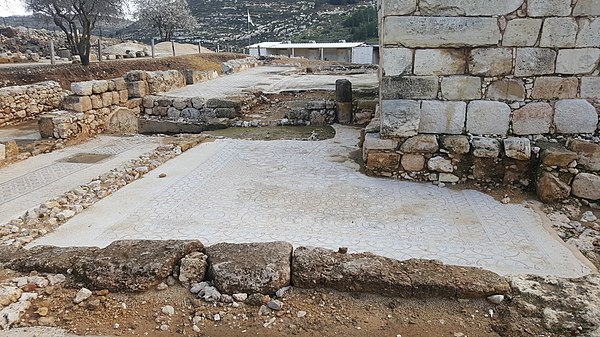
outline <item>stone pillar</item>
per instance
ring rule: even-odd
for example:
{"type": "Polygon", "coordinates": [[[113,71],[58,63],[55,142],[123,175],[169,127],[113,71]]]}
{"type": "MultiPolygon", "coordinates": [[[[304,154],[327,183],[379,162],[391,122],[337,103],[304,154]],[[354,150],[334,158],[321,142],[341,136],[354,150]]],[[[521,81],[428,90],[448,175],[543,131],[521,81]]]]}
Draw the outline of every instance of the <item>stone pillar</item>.
{"type": "Polygon", "coordinates": [[[337,115],[337,122],[344,124],[349,124],[353,122],[352,95],[352,85],[350,81],[346,79],[337,79],[336,82],[336,93],[337,115]]]}

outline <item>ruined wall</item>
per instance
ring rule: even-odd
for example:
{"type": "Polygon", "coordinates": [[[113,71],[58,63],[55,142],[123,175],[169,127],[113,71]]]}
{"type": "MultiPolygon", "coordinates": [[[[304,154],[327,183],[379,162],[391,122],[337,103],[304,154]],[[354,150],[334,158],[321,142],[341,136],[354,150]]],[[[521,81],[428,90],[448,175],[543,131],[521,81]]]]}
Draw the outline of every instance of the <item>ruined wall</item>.
{"type": "Polygon", "coordinates": [[[39,115],[60,108],[64,94],[58,83],[53,81],[49,81],[29,85],[0,88],[0,126],[22,122],[30,119],[34,119],[39,115]]]}
{"type": "MultiPolygon", "coordinates": [[[[373,172],[413,179],[427,179],[440,182],[453,182],[475,179],[529,183],[532,159],[539,159],[540,145],[546,141],[564,143],[576,135],[591,143],[598,142],[598,110],[600,106],[600,81],[598,66],[600,59],[600,0],[507,0],[503,1],[473,0],[380,0],[379,9],[381,54],[380,85],[380,108],[379,135],[370,135],[365,143],[365,157],[373,172]]],[[[571,161],[564,169],[569,174],[589,169],[571,161]]],[[[573,176],[562,180],[567,185],[572,185],[573,176]]]]}

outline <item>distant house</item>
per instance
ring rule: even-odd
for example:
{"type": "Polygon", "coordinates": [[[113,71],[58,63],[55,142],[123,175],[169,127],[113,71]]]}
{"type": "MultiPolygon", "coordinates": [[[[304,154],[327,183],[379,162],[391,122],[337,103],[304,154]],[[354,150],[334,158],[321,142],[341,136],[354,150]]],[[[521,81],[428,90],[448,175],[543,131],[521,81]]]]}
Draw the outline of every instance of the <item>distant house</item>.
{"type": "Polygon", "coordinates": [[[314,42],[306,43],[292,43],[288,41],[282,42],[267,42],[259,43],[248,46],[249,54],[255,56],[277,56],[300,57],[312,60],[322,60],[344,62],[359,64],[379,64],[379,46],[375,45],[371,45],[361,42],[349,42],[341,41],[337,43],[318,43],[314,42]]]}

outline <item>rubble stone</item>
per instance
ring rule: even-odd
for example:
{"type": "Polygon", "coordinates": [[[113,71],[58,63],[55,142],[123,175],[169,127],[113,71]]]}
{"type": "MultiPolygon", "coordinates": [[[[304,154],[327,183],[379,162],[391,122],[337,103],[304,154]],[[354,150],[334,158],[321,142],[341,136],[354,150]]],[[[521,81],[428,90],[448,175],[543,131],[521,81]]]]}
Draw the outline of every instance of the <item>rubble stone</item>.
{"type": "Polygon", "coordinates": [[[600,176],[588,173],[580,173],[575,176],[572,185],[572,194],[578,197],[591,200],[600,200],[600,176]]]}

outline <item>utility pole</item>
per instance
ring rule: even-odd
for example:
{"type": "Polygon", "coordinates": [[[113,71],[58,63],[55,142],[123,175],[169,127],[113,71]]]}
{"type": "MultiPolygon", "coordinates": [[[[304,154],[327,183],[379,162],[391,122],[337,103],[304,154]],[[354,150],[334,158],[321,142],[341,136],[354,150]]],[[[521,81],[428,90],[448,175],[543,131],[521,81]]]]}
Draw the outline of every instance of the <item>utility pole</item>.
{"type": "Polygon", "coordinates": [[[50,39],[50,55],[51,65],[54,65],[55,63],[55,56],[54,47],[54,43],[53,39],[50,39]]]}
{"type": "Polygon", "coordinates": [[[171,40],[172,48],[172,53],[174,57],[176,56],[175,47],[174,40],[171,40]]]}
{"type": "Polygon", "coordinates": [[[155,58],[155,40],[153,37],[151,40],[151,57],[154,58],[155,58]]]}

